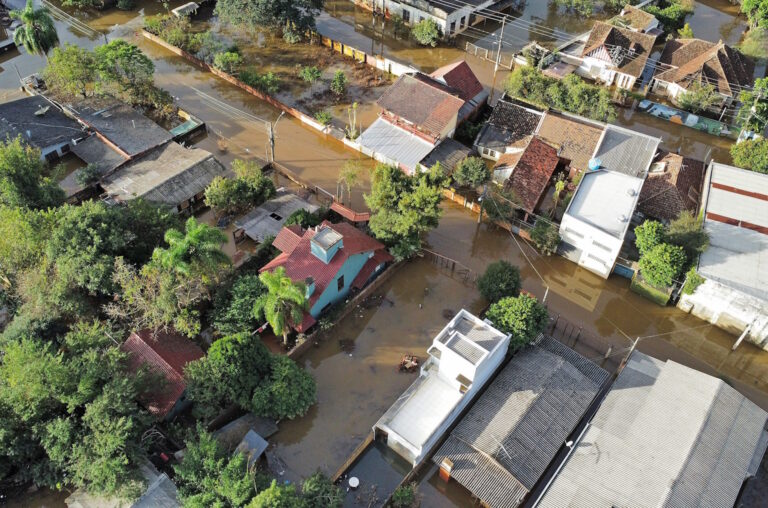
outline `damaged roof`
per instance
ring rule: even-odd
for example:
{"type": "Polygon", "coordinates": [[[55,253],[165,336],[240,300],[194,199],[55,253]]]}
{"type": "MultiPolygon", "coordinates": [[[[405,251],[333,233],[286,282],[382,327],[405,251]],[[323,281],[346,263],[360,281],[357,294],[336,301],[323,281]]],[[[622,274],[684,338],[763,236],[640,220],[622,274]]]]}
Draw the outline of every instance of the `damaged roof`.
{"type": "MultiPolygon", "coordinates": [[[[560,160],[556,149],[550,146],[535,135],[528,145],[512,164],[512,171],[504,186],[506,190],[511,190],[514,196],[518,198],[523,208],[529,213],[533,213],[546,190],[560,160]]],[[[496,168],[507,164],[506,159],[502,155],[496,168]]]]}
{"type": "Polygon", "coordinates": [[[617,27],[598,20],[593,26],[583,50],[582,57],[589,56],[594,56],[593,52],[604,46],[612,63],[619,72],[633,76],[637,78],[642,74],[655,42],[655,36],[650,35],[623,28],[617,27]]]}
{"type": "Polygon", "coordinates": [[[76,121],[68,117],[54,105],[41,96],[31,96],[0,104],[0,140],[12,139],[21,136],[24,141],[33,147],[41,149],[66,142],[85,136],[84,128],[76,121]]]}
{"type": "Polygon", "coordinates": [[[480,147],[501,150],[535,132],[543,116],[542,112],[524,106],[515,101],[507,99],[499,99],[487,123],[483,126],[476,143],[480,147]]]}
{"type": "Polygon", "coordinates": [[[688,211],[694,214],[698,211],[705,171],[705,164],[700,161],[669,152],[663,152],[657,161],[652,165],[641,191],[637,209],[645,215],[664,221],[671,221],[675,219],[684,211],[688,211]]]}

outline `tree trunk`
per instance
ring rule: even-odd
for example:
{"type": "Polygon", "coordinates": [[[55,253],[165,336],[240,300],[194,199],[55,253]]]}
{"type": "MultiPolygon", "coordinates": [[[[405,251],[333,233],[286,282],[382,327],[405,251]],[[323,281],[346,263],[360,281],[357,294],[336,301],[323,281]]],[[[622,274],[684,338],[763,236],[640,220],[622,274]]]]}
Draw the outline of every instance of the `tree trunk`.
{"type": "Polygon", "coordinates": [[[288,335],[287,331],[283,330],[284,347],[288,348],[288,335]]]}

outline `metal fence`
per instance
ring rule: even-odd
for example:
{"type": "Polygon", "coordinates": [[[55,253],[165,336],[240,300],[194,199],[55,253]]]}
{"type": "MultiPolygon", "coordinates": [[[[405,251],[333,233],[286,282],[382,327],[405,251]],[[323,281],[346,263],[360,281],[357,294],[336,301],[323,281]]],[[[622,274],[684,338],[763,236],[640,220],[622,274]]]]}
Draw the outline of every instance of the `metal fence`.
{"type": "MultiPolygon", "coordinates": [[[[481,47],[467,41],[465,48],[465,51],[481,59],[496,63],[498,50],[496,51],[481,47]]],[[[499,66],[506,69],[511,70],[514,66],[514,56],[506,54],[506,55],[502,52],[499,58],[499,66]]]]}

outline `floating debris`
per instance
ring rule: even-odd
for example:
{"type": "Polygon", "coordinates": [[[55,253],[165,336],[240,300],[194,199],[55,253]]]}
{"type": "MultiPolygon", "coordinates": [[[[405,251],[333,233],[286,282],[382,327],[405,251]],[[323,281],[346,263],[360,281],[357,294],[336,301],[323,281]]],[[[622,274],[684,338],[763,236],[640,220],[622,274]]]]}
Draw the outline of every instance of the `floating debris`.
{"type": "Polygon", "coordinates": [[[452,319],[455,315],[455,311],[452,309],[447,308],[442,310],[442,317],[447,320],[448,320],[452,319]]]}
{"type": "Polygon", "coordinates": [[[345,339],[339,339],[338,343],[341,350],[342,351],[346,353],[350,353],[350,354],[354,351],[355,347],[355,342],[351,340],[345,339]]]}
{"type": "Polygon", "coordinates": [[[418,370],[420,363],[419,357],[409,354],[404,354],[399,365],[399,371],[404,372],[410,373],[418,370]]]}

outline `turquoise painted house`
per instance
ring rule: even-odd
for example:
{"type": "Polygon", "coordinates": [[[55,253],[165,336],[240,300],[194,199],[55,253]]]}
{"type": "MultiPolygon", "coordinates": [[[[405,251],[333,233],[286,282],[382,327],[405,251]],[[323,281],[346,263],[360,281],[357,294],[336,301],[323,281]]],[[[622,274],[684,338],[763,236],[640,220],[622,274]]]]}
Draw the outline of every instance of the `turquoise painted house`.
{"type": "Polygon", "coordinates": [[[346,223],[333,224],[326,221],[319,226],[305,230],[296,224],[283,228],[272,243],[282,253],[261,269],[261,271],[270,271],[278,267],[284,267],[288,276],[295,281],[300,281],[306,284],[309,309],[300,325],[295,327],[298,332],[306,331],[327,308],[347,297],[351,290],[360,290],[379,273],[384,269],[385,264],[393,260],[384,245],[351,225],[346,223]]]}

